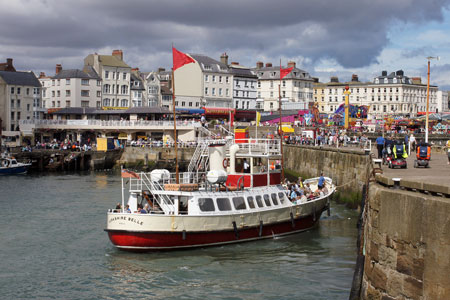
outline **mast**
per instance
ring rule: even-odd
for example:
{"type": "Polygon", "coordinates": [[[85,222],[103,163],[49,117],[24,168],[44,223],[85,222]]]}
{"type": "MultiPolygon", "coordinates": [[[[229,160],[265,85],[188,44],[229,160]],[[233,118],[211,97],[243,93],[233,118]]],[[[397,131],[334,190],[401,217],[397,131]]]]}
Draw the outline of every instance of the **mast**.
{"type": "Polygon", "coordinates": [[[174,74],[174,70],[172,67],[172,94],[173,102],[172,100],[173,107],[173,111],[174,131],[174,138],[175,144],[174,142],[175,150],[175,154],[176,174],[176,183],[179,184],[179,174],[178,159],[177,138],[176,121],[176,117],[175,98],[175,87],[174,80],[175,82],[174,74]]]}
{"type": "Polygon", "coordinates": [[[280,61],[280,74],[279,93],[279,115],[280,119],[279,120],[279,127],[280,141],[281,161],[281,183],[283,183],[284,179],[284,165],[283,146],[283,138],[282,121],[282,117],[281,98],[281,58],[280,61]]]}

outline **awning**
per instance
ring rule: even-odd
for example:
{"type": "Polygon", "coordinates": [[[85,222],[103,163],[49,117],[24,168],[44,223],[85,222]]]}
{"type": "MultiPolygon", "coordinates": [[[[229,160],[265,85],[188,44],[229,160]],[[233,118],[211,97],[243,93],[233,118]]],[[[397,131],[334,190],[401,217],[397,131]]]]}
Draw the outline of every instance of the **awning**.
{"type": "Polygon", "coordinates": [[[182,114],[204,114],[205,112],[205,110],[203,109],[190,109],[180,108],[176,108],[176,112],[182,114]]]}
{"type": "Polygon", "coordinates": [[[226,115],[230,113],[230,111],[233,115],[235,113],[235,109],[233,108],[229,108],[209,107],[205,107],[204,110],[205,110],[205,114],[210,115],[226,115]]]}

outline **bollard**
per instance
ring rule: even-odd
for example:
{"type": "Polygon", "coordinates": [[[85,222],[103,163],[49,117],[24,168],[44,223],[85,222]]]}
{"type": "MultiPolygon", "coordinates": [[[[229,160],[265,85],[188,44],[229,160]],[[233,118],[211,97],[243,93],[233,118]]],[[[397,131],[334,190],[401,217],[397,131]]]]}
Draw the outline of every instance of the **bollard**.
{"type": "Polygon", "coordinates": [[[392,178],[392,179],[394,183],[393,188],[396,189],[400,189],[400,184],[401,178],[392,178]]]}

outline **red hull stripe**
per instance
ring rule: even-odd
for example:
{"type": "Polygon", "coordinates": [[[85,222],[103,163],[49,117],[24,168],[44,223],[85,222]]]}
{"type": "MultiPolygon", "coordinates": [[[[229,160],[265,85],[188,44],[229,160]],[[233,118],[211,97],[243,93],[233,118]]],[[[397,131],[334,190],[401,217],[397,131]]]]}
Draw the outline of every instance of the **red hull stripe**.
{"type": "Polygon", "coordinates": [[[301,232],[313,228],[320,217],[321,212],[317,212],[316,217],[310,216],[294,220],[295,226],[293,226],[291,221],[280,223],[263,225],[262,229],[259,227],[243,228],[235,230],[221,231],[195,232],[136,232],[113,230],[106,230],[112,243],[119,248],[129,250],[161,250],[185,248],[211,246],[232,243],[243,242],[274,237],[301,232]]]}

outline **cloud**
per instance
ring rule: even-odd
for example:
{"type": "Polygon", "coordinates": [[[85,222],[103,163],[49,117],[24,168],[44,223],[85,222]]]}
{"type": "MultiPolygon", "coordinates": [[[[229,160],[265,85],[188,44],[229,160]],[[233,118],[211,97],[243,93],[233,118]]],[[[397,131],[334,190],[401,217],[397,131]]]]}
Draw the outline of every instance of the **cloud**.
{"type": "MultiPolygon", "coordinates": [[[[63,68],[80,68],[86,55],[93,52],[108,54],[109,50],[117,48],[123,49],[126,62],[143,70],[149,70],[161,66],[169,66],[171,61],[171,43],[184,52],[201,53],[218,58],[221,52],[228,52],[232,59],[246,65],[253,66],[257,60],[277,62],[280,58],[287,59],[298,58],[308,67],[325,60],[331,60],[345,68],[360,68],[378,63],[377,59],[389,42],[388,31],[394,23],[416,24],[443,19],[442,10],[449,5],[449,0],[437,0],[430,2],[418,0],[377,1],[361,0],[343,0],[332,3],[326,0],[280,0],[276,1],[242,0],[215,1],[211,0],[133,0],[127,1],[105,0],[80,0],[76,1],[62,0],[0,0],[0,59],[14,57],[17,68],[28,69],[54,70],[54,64],[64,61],[63,68]]],[[[420,46],[415,53],[413,48],[408,55],[420,55],[420,46]]]]}

